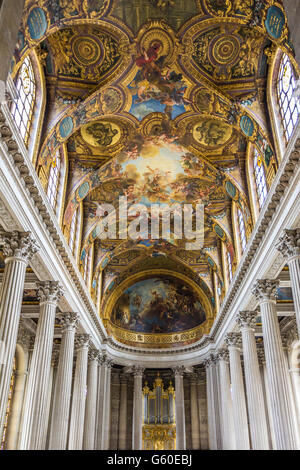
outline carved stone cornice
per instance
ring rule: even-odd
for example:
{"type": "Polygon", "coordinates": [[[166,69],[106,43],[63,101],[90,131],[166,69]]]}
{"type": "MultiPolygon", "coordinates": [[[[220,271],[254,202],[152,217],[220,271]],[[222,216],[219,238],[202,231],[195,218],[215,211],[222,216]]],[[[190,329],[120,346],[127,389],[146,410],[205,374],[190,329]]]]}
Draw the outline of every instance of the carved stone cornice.
{"type": "Polygon", "coordinates": [[[40,303],[49,302],[57,303],[64,292],[62,287],[59,283],[58,281],[41,281],[37,283],[38,290],[37,293],[37,297],[40,302],[40,303]]]}
{"type": "Polygon", "coordinates": [[[282,253],[284,257],[288,260],[293,257],[298,256],[300,256],[300,228],[296,228],[298,229],[290,230],[286,229],[276,245],[277,250],[282,253]]]}
{"type": "Polygon", "coordinates": [[[35,240],[30,232],[18,232],[20,231],[6,232],[2,230],[0,232],[0,244],[3,248],[4,256],[7,258],[19,258],[23,259],[27,263],[39,249],[39,246],[35,240]]]}
{"type": "Polygon", "coordinates": [[[255,283],[252,289],[252,293],[256,298],[257,300],[262,301],[267,301],[274,300],[276,296],[276,290],[279,285],[280,281],[276,279],[270,280],[272,279],[260,279],[255,282],[255,283]]]}
{"type": "Polygon", "coordinates": [[[238,332],[230,332],[226,334],[225,340],[227,347],[234,347],[240,349],[242,345],[242,341],[241,334],[238,332]]]}
{"type": "Polygon", "coordinates": [[[90,349],[88,353],[88,359],[90,362],[97,361],[98,361],[99,357],[99,351],[96,349],[90,349]]]}
{"type": "Polygon", "coordinates": [[[75,336],[75,344],[76,350],[79,350],[85,348],[89,348],[91,338],[89,334],[79,334],[75,336]]]}
{"type": "Polygon", "coordinates": [[[72,329],[76,330],[78,326],[79,319],[79,315],[78,314],[74,312],[69,312],[71,313],[65,313],[60,317],[60,321],[62,332],[63,332],[68,329],[72,329]]]}
{"type": "Polygon", "coordinates": [[[236,317],[236,321],[240,329],[248,327],[254,329],[254,328],[256,324],[257,312],[255,311],[245,310],[247,311],[241,311],[237,313],[236,317]]]}

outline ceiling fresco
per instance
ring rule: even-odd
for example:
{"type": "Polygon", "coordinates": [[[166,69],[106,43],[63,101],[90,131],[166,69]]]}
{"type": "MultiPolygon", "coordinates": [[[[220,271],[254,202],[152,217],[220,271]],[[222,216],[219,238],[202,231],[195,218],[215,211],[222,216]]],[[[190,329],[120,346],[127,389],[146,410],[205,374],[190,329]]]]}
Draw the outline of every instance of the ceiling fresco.
{"type": "MultiPolygon", "coordinates": [[[[12,64],[13,74],[17,73],[22,57],[34,49],[43,69],[47,92],[45,119],[36,170],[45,184],[55,152],[64,145],[68,161],[69,172],[65,190],[63,229],[67,237],[74,212],[78,207],[83,207],[83,231],[79,257],[81,270],[90,247],[94,247],[91,293],[96,300],[101,276],[103,289],[100,313],[109,332],[124,343],[159,347],[189,343],[208,333],[217,311],[217,305],[225,296],[224,262],[222,251],[226,247],[236,268],[238,258],[235,248],[232,209],[233,203],[242,211],[248,236],[254,225],[246,173],[248,152],[256,145],[266,165],[269,182],[274,177],[277,166],[270,126],[266,113],[266,92],[269,54],[274,45],[292,53],[282,2],[250,0],[27,0],[24,21],[19,34],[19,45],[12,64]],[[124,240],[119,237],[103,240],[99,236],[103,215],[101,203],[116,204],[120,196],[127,198],[129,209],[132,204],[141,203],[148,207],[153,204],[174,203],[204,204],[204,244],[200,250],[186,250],[186,239],[177,239],[172,235],[159,239],[151,239],[151,233],[146,239],[124,240]]],[[[136,215],[129,215],[129,222],[135,219],[136,215]]]]}

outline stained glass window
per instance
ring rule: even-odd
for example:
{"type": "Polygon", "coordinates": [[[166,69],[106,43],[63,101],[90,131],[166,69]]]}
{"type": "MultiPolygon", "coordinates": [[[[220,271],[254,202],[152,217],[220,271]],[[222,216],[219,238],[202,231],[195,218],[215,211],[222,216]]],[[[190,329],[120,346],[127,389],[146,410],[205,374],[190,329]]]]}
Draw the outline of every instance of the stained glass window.
{"type": "Polygon", "coordinates": [[[246,235],[245,225],[242,213],[240,209],[238,207],[238,220],[240,236],[241,244],[242,248],[242,252],[244,252],[247,244],[247,240],[246,235]]]}
{"type": "Polygon", "coordinates": [[[299,98],[294,96],[294,93],[296,88],[296,84],[294,71],[291,63],[287,55],[285,54],[282,59],[278,79],[278,91],[279,103],[280,111],[284,129],[286,140],[288,141],[292,135],[295,127],[298,121],[300,110],[300,103],[299,98]]]}
{"type": "Polygon", "coordinates": [[[29,57],[27,57],[22,64],[16,83],[17,99],[13,103],[11,109],[11,113],[23,139],[26,145],[27,145],[29,137],[32,120],[35,101],[36,89],[34,74],[31,62],[29,57]]]}
{"type": "Polygon", "coordinates": [[[262,207],[267,197],[268,192],[265,171],[264,166],[261,155],[259,153],[257,149],[255,147],[254,154],[254,159],[253,161],[254,169],[256,184],[257,195],[258,197],[260,208],[262,207]]]}
{"type": "Polygon", "coordinates": [[[58,151],[55,156],[51,164],[50,169],[50,170],[47,193],[50,203],[54,210],[56,208],[58,191],[60,177],[61,163],[60,152],[58,151]]]}
{"type": "Polygon", "coordinates": [[[12,376],[11,377],[10,387],[7,406],[6,411],[4,422],[3,432],[1,442],[1,450],[4,450],[5,448],[7,435],[8,425],[10,415],[13,396],[15,385],[16,360],[14,359],[12,376]]]}

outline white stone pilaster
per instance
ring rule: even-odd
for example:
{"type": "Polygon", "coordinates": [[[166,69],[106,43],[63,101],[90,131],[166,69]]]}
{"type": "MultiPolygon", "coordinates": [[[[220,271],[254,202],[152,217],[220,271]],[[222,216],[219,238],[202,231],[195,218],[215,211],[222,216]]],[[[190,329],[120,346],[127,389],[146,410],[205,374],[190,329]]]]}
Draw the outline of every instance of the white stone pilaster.
{"type": "Polygon", "coordinates": [[[45,449],[46,444],[48,421],[48,407],[49,380],[50,374],[53,342],[55,317],[57,304],[63,293],[62,289],[58,282],[53,281],[38,282],[38,297],[40,301],[40,311],[33,352],[29,375],[29,385],[30,383],[29,396],[30,410],[27,417],[28,423],[28,439],[27,448],[31,450],[41,450],[45,449]]]}
{"type": "Polygon", "coordinates": [[[88,367],[87,390],[87,394],[85,416],[84,432],[83,447],[84,450],[94,450],[95,448],[96,415],[95,411],[97,404],[97,391],[98,373],[98,369],[99,351],[93,349],[89,351],[88,358],[88,367]]]}
{"type": "Polygon", "coordinates": [[[232,392],[231,393],[233,405],[233,414],[236,442],[236,450],[250,450],[250,445],[248,423],[246,401],[244,385],[242,368],[240,355],[241,337],[239,333],[232,332],[227,334],[226,339],[226,343],[228,347],[230,364],[230,371],[232,392]]]}
{"type": "Polygon", "coordinates": [[[235,432],[234,428],[232,400],[230,386],[229,363],[228,352],[226,349],[222,349],[217,352],[217,358],[219,362],[220,385],[221,403],[221,410],[222,448],[224,450],[235,450],[236,448],[235,432]]]}
{"type": "Polygon", "coordinates": [[[102,450],[109,450],[110,440],[110,431],[111,409],[111,372],[112,362],[110,358],[105,358],[104,364],[105,370],[104,398],[103,405],[103,414],[102,437],[102,450]]]}
{"type": "Polygon", "coordinates": [[[200,450],[200,432],[199,413],[198,409],[197,388],[197,378],[196,374],[191,374],[189,378],[190,378],[190,393],[191,415],[191,426],[192,448],[194,450],[200,450]]]}
{"type": "Polygon", "coordinates": [[[86,401],[87,385],[87,376],[88,354],[90,338],[89,334],[81,334],[76,336],[75,342],[76,346],[77,355],[74,381],[72,399],[70,422],[69,437],[68,450],[82,450],[83,444],[84,422],[86,401]]]}
{"type": "Polygon", "coordinates": [[[279,282],[275,280],[257,280],[252,291],[259,301],[260,305],[266,362],[269,390],[270,394],[271,410],[273,417],[275,440],[277,450],[292,450],[296,449],[296,438],[293,426],[293,421],[289,404],[289,393],[287,380],[288,380],[279,326],[274,295],[279,282]]]}
{"type": "Polygon", "coordinates": [[[256,312],[244,311],[237,314],[237,321],[241,331],[242,337],[243,352],[245,376],[246,387],[250,430],[252,449],[255,450],[268,450],[269,448],[268,431],[267,426],[265,405],[263,397],[263,391],[260,373],[254,333],[254,327],[257,315],[256,312]]]}
{"type": "Polygon", "coordinates": [[[142,450],[142,436],[143,402],[142,383],[144,367],[136,366],[133,368],[134,382],[134,387],[133,410],[132,437],[132,450],[142,450]]]}
{"type": "Polygon", "coordinates": [[[120,374],[120,407],[119,412],[120,416],[119,421],[119,427],[118,448],[121,450],[126,450],[127,440],[127,383],[128,379],[125,374],[120,374]]]}
{"type": "Polygon", "coordinates": [[[277,250],[283,254],[287,261],[289,268],[293,298],[295,310],[298,332],[298,337],[300,340],[300,228],[292,230],[285,230],[283,235],[276,246],[277,250]]]}
{"type": "Polygon", "coordinates": [[[2,435],[4,422],[6,411],[13,365],[13,361],[15,353],[17,340],[25,278],[26,268],[30,259],[38,250],[38,246],[30,233],[20,232],[16,231],[9,233],[0,231],[0,244],[3,248],[5,259],[5,268],[1,290],[0,307],[0,436],[2,435]]]}
{"type": "Polygon", "coordinates": [[[72,379],[72,374],[74,350],[74,341],[75,333],[78,323],[78,315],[75,313],[66,313],[61,317],[62,332],[62,336],[59,357],[58,367],[53,406],[49,445],[49,450],[67,450],[67,442],[69,419],[72,379]]]}
{"type": "Polygon", "coordinates": [[[186,438],[185,415],[184,390],[183,381],[184,372],[185,370],[183,366],[179,366],[174,369],[175,377],[175,405],[176,427],[176,450],[186,450],[186,438]]]}

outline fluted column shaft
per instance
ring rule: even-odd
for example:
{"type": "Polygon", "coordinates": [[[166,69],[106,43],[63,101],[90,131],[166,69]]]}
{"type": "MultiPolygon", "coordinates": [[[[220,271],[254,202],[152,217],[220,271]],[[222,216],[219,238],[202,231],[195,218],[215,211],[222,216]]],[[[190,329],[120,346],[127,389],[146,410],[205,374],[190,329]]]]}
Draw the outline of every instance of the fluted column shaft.
{"type": "Polygon", "coordinates": [[[285,230],[283,235],[280,239],[276,247],[284,256],[286,259],[288,264],[292,290],[294,304],[297,324],[298,334],[298,338],[300,338],[300,228],[290,230],[285,230]]]}
{"type": "Polygon", "coordinates": [[[120,412],[119,425],[119,429],[118,448],[121,450],[126,450],[127,436],[127,377],[121,374],[120,379],[120,409],[119,414],[120,412]]]}
{"type": "Polygon", "coordinates": [[[51,429],[50,433],[49,446],[49,450],[67,450],[67,442],[69,419],[72,381],[72,376],[74,349],[74,341],[78,320],[78,316],[74,313],[63,315],[62,322],[62,337],[60,349],[57,376],[53,406],[51,429]]]}
{"type": "Polygon", "coordinates": [[[99,360],[98,371],[97,397],[97,408],[96,413],[97,417],[96,422],[96,450],[102,450],[102,438],[103,418],[104,408],[105,402],[104,404],[105,386],[105,363],[103,355],[99,360]]]}
{"type": "Polygon", "coordinates": [[[257,353],[255,338],[253,328],[256,316],[255,312],[240,312],[238,320],[242,336],[243,355],[247,396],[251,442],[253,450],[268,450],[269,448],[268,431],[266,417],[266,411],[263,396],[264,396],[257,353]]]}
{"type": "Polygon", "coordinates": [[[186,439],[185,418],[185,414],[184,391],[183,379],[184,371],[184,367],[178,367],[174,370],[175,372],[175,405],[176,427],[176,450],[186,450],[186,439]]]}
{"type": "Polygon", "coordinates": [[[212,354],[209,359],[205,362],[206,368],[206,378],[207,396],[208,418],[209,444],[209,450],[216,450],[221,449],[221,430],[219,400],[219,393],[217,375],[216,364],[215,359],[212,354]]]}
{"type": "Polygon", "coordinates": [[[208,416],[207,397],[206,370],[201,370],[203,371],[198,371],[197,376],[197,386],[198,406],[198,410],[200,433],[200,450],[209,450],[208,435],[208,416]]]}
{"type": "Polygon", "coordinates": [[[62,294],[62,290],[58,283],[53,281],[39,282],[38,296],[40,300],[40,311],[34,346],[29,375],[30,391],[29,401],[30,405],[30,412],[28,418],[28,441],[27,448],[33,450],[44,450],[46,445],[48,418],[47,407],[48,401],[49,385],[54,329],[55,318],[57,303],[62,294]]]}
{"type": "Polygon", "coordinates": [[[276,302],[272,296],[279,282],[268,280],[259,280],[254,287],[253,292],[259,299],[263,333],[265,354],[271,405],[271,411],[273,415],[274,431],[277,450],[291,450],[296,449],[296,440],[293,425],[293,421],[289,404],[289,396],[287,372],[285,368],[285,361],[276,309],[276,302]]]}
{"type": "Polygon", "coordinates": [[[83,447],[84,450],[94,450],[95,448],[96,415],[95,411],[97,404],[97,393],[98,371],[98,362],[99,352],[96,350],[91,350],[89,353],[88,371],[87,386],[87,394],[85,416],[83,447]]]}
{"type": "Polygon", "coordinates": [[[29,260],[37,250],[38,247],[29,233],[24,233],[14,232],[10,233],[0,232],[0,242],[3,247],[3,251],[5,256],[5,268],[1,290],[0,309],[0,436],[2,436],[5,416],[6,412],[13,366],[13,361],[15,353],[17,340],[25,278],[26,268],[29,260]]]}
{"type": "Polygon", "coordinates": [[[84,422],[86,401],[87,381],[88,350],[89,348],[89,335],[84,334],[76,336],[76,345],[77,355],[74,381],[70,422],[69,441],[68,446],[69,450],[82,450],[83,444],[84,422]]]}
{"type": "Polygon", "coordinates": [[[134,387],[133,410],[133,414],[132,437],[132,450],[142,450],[142,435],[143,403],[142,384],[143,372],[143,368],[139,367],[134,367],[134,387]]]}
{"type": "Polygon", "coordinates": [[[192,445],[192,449],[195,450],[200,449],[200,432],[199,413],[198,409],[197,388],[197,379],[195,375],[190,377],[190,391],[191,413],[191,423],[192,445]]]}
{"type": "Polygon", "coordinates": [[[104,397],[103,419],[102,434],[102,450],[108,450],[110,443],[110,435],[111,403],[111,371],[112,363],[110,359],[106,359],[104,365],[105,363],[105,374],[104,397]]]}
{"type": "Polygon", "coordinates": [[[248,424],[246,402],[242,369],[239,346],[240,342],[240,336],[235,333],[229,333],[227,336],[227,342],[229,354],[231,383],[232,388],[233,416],[236,441],[236,450],[250,450],[250,445],[248,424]]]}
{"type": "Polygon", "coordinates": [[[221,404],[221,412],[222,420],[221,418],[222,438],[222,450],[236,450],[235,434],[233,418],[232,397],[231,399],[230,385],[229,366],[224,354],[219,352],[219,362],[220,382],[221,404]]]}

